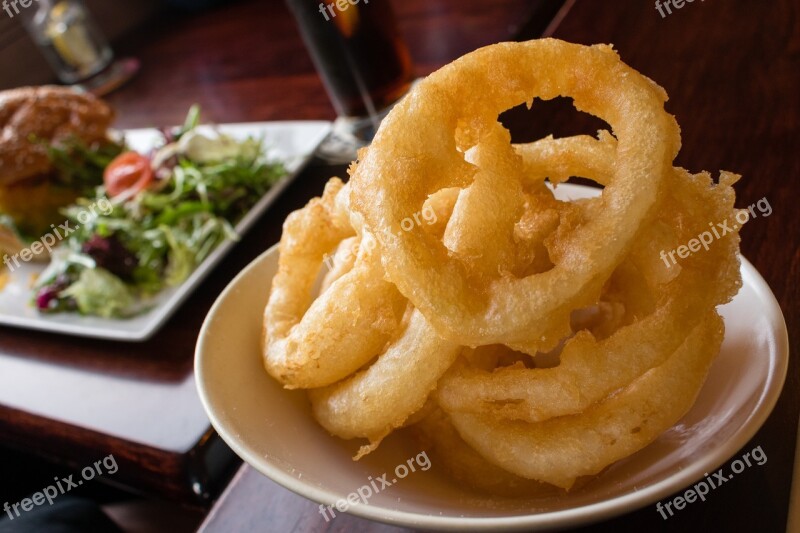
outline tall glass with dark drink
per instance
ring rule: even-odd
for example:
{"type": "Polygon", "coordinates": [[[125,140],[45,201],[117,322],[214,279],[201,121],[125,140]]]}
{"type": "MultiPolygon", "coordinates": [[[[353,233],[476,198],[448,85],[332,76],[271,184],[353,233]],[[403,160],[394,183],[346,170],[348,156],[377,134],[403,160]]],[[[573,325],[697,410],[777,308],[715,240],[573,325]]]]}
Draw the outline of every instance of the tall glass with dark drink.
{"type": "MultiPolygon", "coordinates": [[[[407,92],[413,79],[412,65],[407,48],[401,37],[389,0],[286,0],[299,25],[303,38],[339,117],[334,128],[335,142],[343,146],[327,146],[328,151],[341,152],[342,159],[352,158],[357,148],[369,142],[376,132],[381,120],[395,102],[407,92]]],[[[333,160],[337,154],[326,154],[333,160]]]]}

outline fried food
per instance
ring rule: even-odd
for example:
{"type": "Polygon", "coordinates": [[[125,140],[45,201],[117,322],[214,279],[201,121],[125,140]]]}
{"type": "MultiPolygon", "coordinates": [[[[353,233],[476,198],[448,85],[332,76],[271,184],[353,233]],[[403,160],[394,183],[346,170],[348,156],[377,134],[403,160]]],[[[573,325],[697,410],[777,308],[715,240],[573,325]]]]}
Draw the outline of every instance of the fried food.
{"type": "MultiPolygon", "coordinates": [[[[649,232],[640,238],[649,244],[645,254],[638,244],[622,267],[629,271],[624,280],[632,280],[638,287],[618,296],[617,300],[627,309],[637,309],[638,313],[625,327],[600,340],[587,329],[579,329],[563,344],[558,367],[545,369],[525,369],[518,366],[486,370],[459,365],[440,382],[438,398],[447,411],[502,414],[506,418],[526,420],[532,422],[578,413],[617,390],[626,386],[643,373],[665,362],[696,325],[698,315],[728,298],[738,287],[736,276],[724,268],[716,269],[714,265],[737,265],[738,239],[733,235],[726,235],[704,254],[687,259],[673,278],[662,271],[667,269],[658,258],[658,251],[675,242],[685,242],[702,230],[706,220],[725,220],[733,211],[734,192],[731,186],[736,177],[726,174],[716,186],[707,175],[693,176],[676,168],[668,175],[671,182],[666,203],[669,207],[656,213],[649,232]],[[640,299],[644,296],[653,304],[639,307],[632,299],[640,299]],[[686,213],[703,214],[687,220],[686,213]]],[[[598,159],[593,162],[604,175],[614,161],[598,159]]],[[[561,150],[572,144],[563,139],[559,147],[551,147],[550,154],[560,160],[561,150]]],[[[584,175],[581,164],[570,168],[573,174],[584,175]]],[[[553,145],[554,141],[547,139],[533,145],[553,145]]]]}
{"type": "Polygon", "coordinates": [[[504,343],[531,354],[552,349],[569,331],[569,311],[596,302],[604,281],[630,249],[637,231],[655,207],[679,144],[678,124],[664,110],[665,91],[623,63],[609,46],[586,47],[547,39],[520,44],[503,43],[480,49],[440,69],[424,80],[390,113],[352,177],[351,205],[373,232],[387,234],[381,255],[390,280],[427,316],[442,335],[469,345],[504,343]],[[499,113],[537,97],[548,99],[558,96],[573,97],[576,108],[608,121],[619,144],[615,164],[597,209],[571,231],[557,234],[552,246],[554,267],[543,273],[520,278],[502,275],[510,266],[496,259],[509,256],[508,246],[523,207],[521,195],[512,193],[525,181],[521,159],[510,145],[507,131],[496,121],[499,113]],[[423,232],[400,232],[400,221],[420,208],[428,195],[442,187],[464,187],[453,216],[463,221],[453,233],[479,235],[472,244],[459,241],[456,251],[423,232]]]}
{"type": "Polygon", "coordinates": [[[265,310],[263,342],[266,366],[270,374],[290,388],[314,388],[333,384],[356,371],[379,353],[400,323],[406,303],[394,286],[383,279],[380,261],[375,258],[376,251],[363,247],[351,270],[335,281],[321,296],[312,302],[312,291],[325,255],[333,251],[340,242],[354,233],[352,227],[337,215],[335,201],[343,186],[340,180],[330,180],[322,198],[313,200],[305,208],[290,215],[285,222],[278,273],[273,281],[269,301],[265,310]]]}
{"type": "Polygon", "coordinates": [[[428,322],[418,310],[413,310],[406,326],[372,365],[349,378],[326,388],[309,390],[309,396],[315,417],[329,432],[343,438],[368,438],[371,444],[361,450],[361,454],[368,453],[389,433],[402,425],[414,414],[422,409],[443,374],[451,367],[462,347],[438,336],[428,322]]]}
{"type": "Polygon", "coordinates": [[[648,445],[689,411],[721,346],[724,328],[715,307],[729,301],[740,287],[738,224],[704,249],[671,266],[661,259],[662,250],[674,250],[718,221],[733,221],[736,175],[723,171],[716,183],[707,172],[695,174],[671,165],[681,143],[677,123],[664,109],[666,94],[659,86],[624,64],[608,45],[588,47],[545,39],[523,43],[500,43],[469,54],[427,77],[387,116],[373,144],[350,166],[351,183],[330,180],[324,195],[288,218],[280,246],[280,264],[265,313],[264,356],[266,369],[287,388],[308,388],[313,415],[333,436],[368,439],[356,458],[370,452],[392,431],[406,426],[439,457],[453,478],[479,490],[506,495],[550,496],[579,486],[613,464],[648,445]],[[497,120],[498,114],[519,104],[559,96],[573,97],[576,107],[604,119],[612,128],[593,137],[546,138],[517,146],[497,120]],[[596,197],[560,201],[552,190],[573,175],[591,179],[603,187],[596,197]],[[409,223],[423,208],[437,213],[432,224],[409,223]],[[320,264],[333,254],[332,270],[320,276],[320,264]],[[321,294],[314,300],[312,290],[318,278],[324,277],[321,294]]]}
{"type": "Polygon", "coordinates": [[[724,328],[718,315],[713,310],[683,344],[664,364],[644,374],[622,391],[576,415],[557,417],[538,423],[499,419],[490,415],[451,414],[451,420],[465,441],[490,462],[522,477],[542,481],[568,490],[579,476],[597,474],[608,465],[641,449],[678,421],[693,404],[722,340],[724,328]]]}
{"type": "Polygon", "coordinates": [[[487,461],[463,440],[445,413],[440,408],[435,408],[432,413],[423,418],[411,428],[413,435],[422,449],[427,450],[433,462],[440,466],[455,480],[479,492],[510,497],[538,497],[559,496],[561,492],[551,485],[515,475],[487,461]]]}

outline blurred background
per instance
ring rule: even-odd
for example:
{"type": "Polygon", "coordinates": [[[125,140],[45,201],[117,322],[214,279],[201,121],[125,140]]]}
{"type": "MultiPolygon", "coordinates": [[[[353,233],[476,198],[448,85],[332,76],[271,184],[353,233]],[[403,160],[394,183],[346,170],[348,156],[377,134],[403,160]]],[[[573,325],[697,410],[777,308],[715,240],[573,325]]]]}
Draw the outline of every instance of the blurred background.
{"type": "MultiPolygon", "coordinates": [[[[127,87],[107,99],[121,111],[117,125],[125,127],[141,127],[177,123],[182,120],[189,105],[198,101],[211,120],[269,120],[279,118],[303,118],[332,119],[336,116],[287,6],[282,0],[247,1],[213,0],[193,2],[186,0],[121,0],[113,3],[89,0],[84,3],[111,44],[117,57],[134,57],[141,60],[141,72],[127,87]],[[270,82],[290,75],[294,91],[303,91],[288,100],[280,85],[270,82]],[[169,105],[153,97],[155,92],[170,94],[169,105]],[[238,95],[240,102],[226,97],[225,93],[238,95]]],[[[403,36],[410,49],[417,75],[423,75],[470,50],[501,40],[523,40],[541,35],[565,1],[513,0],[478,1],[430,0],[392,3],[403,36]]],[[[21,16],[10,18],[0,10],[0,89],[55,82],[56,78],[20,22],[21,16]]],[[[37,9],[35,1],[29,10],[37,9]]]]}
{"type": "MultiPolygon", "coordinates": [[[[21,23],[22,15],[10,17],[4,12],[0,12],[0,68],[0,90],[25,85],[38,85],[55,81],[54,74],[21,23]]],[[[111,3],[98,0],[87,0],[85,4],[96,20],[107,38],[114,41],[136,30],[142,30],[141,26],[144,21],[150,20],[153,15],[180,3],[155,0],[122,0],[111,3]]],[[[29,8],[20,8],[20,11],[35,10],[39,5],[34,2],[29,8]]]]}

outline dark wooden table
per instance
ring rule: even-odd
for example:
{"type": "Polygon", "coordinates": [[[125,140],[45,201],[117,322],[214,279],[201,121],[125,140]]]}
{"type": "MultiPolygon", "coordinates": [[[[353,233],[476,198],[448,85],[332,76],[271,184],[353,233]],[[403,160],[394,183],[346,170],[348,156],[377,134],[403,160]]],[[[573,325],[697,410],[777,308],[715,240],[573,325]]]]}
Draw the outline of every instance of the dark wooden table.
{"type": "MultiPolygon", "coordinates": [[[[744,227],[742,249],[774,290],[787,319],[792,347],[798,343],[800,299],[800,214],[790,206],[800,192],[800,16],[795,1],[754,2],[713,0],[689,3],[662,19],[650,1],[619,0],[614,2],[578,1],[554,31],[554,36],[581,43],[613,42],[625,61],[663,85],[671,96],[667,107],[681,122],[684,146],[676,163],[690,169],[731,170],[745,175],[737,187],[740,206],[767,196],[775,213],[744,227]]],[[[225,284],[256,255],[278,240],[283,218],[320,191],[326,177],[342,171],[315,162],[300,177],[153,341],[144,345],[122,345],[3,330],[0,340],[0,373],[19,365],[29,365],[26,376],[34,366],[76,374],[76,383],[63,385],[65,392],[100,379],[105,389],[79,424],[61,419],[59,406],[45,405],[46,414],[19,406],[10,409],[0,390],[0,430],[14,445],[77,463],[110,452],[131,457],[131,482],[137,482],[136,458],[155,473],[166,457],[182,461],[183,454],[147,455],[161,445],[179,449],[194,438],[206,439],[193,390],[190,394],[192,349],[201,320],[225,284]],[[121,439],[95,429],[121,407],[134,414],[121,439]],[[136,435],[149,435],[153,446],[136,445],[136,435]],[[177,404],[167,403],[178,389],[186,393],[177,404]],[[121,380],[127,387],[108,393],[121,380]],[[175,420],[189,420],[189,427],[175,425],[175,420]]],[[[116,47],[119,52],[138,55],[144,66],[139,78],[109,98],[118,111],[121,128],[178,123],[191,103],[200,102],[210,120],[222,122],[288,119],[333,119],[333,110],[283,4],[277,0],[251,0],[192,17],[165,15],[116,47]]],[[[800,363],[792,359],[786,386],[773,414],[745,450],[760,445],[770,459],[763,467],[747,470],[701,505],[689,506],[665,523],[652,507],[591,527],[586,531],[663,529],[673,531],[784,531],[788,506],[800,400],[800,363]]],[[[544,29],[535,14],[537,4],[528,0],[411,0],[394,2],[420,75],[474,48],[503,40],[534,37],[544,29]]],[[[281,488],[248,467],[242,468],[213,508],[203,528],[207,531],[388,531],[397,529],[344,515],[326,524],[316,505],[281,488]]],[[[503,117],[520,141],[552,131],[562,135],[597,130],[597,122],[575,114],[564,105],[551,104],[503,117]]]]}
{"type": "MultiPolygon", "coordinates": [[[[745,175],[737,187],[740,206],[768,197],[774,211],[772,216],[747,225],[742,233],[742,253],[755,264],[777,296],[789,325],[791,347],[800,341],[798,319],[800,308],[800,213],[791,206],[800,192],[800,15],[792,0],[765,3],[712,1],[688,3],[662,19],[651,2],[628,0],[609,2],[579,0],[556,29],[553,36],[580,43],[613,43],[625,61],[661,84],[671,96],[666,108],[676,115],[682,127],[683,147],[676,163],[690,169],[728,169],[745,175]]],[[[772,416],[744,450],[760,445],[769,458],[765,466],[745,471],[740,478],[717,491],[704,504],[689,506],[665,522],[652,506],[584,529],[588,531],[785,531],[800,403],[800,362],[792,358],[786,385],[772,416]]],[[[402,529],[341,515],[328,523],[319,515],[317,505],[278,486],[249,467],[243,466],[204,524],[203,532],[252,531],[331,531],[388,532],[402,529]]],[[[535,105],[531,114],[516,113],[507,120],[518,139],[534,139],[552,130],[562,135],[593,131],[599,123],[584,117],[577,118],[568,105],[535,105]]],[[[413,20],[414,9],[399,5],[414,53],[427,66],[456,56],[438,56],[417,40],[420,23],[413,20]]],[[[300,184],[285,197],[299,206],[305,194],[319,193],[300,184]]],[[[313,168],[308,183],[319,188],[326,172],[313,168]]],[[[474,13],[472,2],[452,18],[474,13]]],[[[488,42],[468,39],[472,46],[488,42]]],[[[277,223],[280,217],[267,215],[277,223]]]]}

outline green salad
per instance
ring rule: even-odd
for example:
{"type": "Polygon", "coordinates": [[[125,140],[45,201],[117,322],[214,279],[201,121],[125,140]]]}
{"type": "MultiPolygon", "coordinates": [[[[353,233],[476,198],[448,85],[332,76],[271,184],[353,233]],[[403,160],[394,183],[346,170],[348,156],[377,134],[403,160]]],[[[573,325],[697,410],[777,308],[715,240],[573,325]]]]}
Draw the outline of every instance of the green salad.
{"type": "MultiPolygon", "coordinates": [[[[118,318],[130,317],[148,309],[151,298],[162,290],[182,283],[219,244],[228,239],[238,239],[233,227],[286,172],[281,163],[268,160],[263,141],[258,139],[237,140],[216,130],[197,130],[199,113],[196,107],[191,110],[183,127],[163,133],[163,145],[149,155],[125,151],[108,164],[103,172],[103,184],[62,211],[69,223],[65,228],[63,245],[54,250],[50,264],[36,284],[35,306],[43,313],[76,311],[82,314],[118,318]]],[[[62,160],[64,153],[53,152],[62,158],[58,163],[68,169],[71,162],[62,160]]]]}

